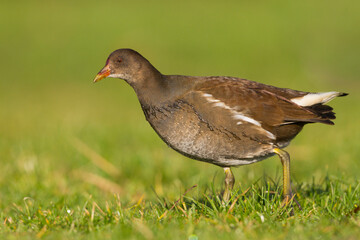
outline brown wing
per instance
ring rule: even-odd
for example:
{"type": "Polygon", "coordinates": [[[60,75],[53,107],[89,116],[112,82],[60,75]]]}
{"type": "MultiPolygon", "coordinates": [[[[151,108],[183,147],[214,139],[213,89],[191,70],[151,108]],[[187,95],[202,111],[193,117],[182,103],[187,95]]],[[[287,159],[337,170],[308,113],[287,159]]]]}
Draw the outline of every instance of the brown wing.
{"type": "Polygon", "coordinates": [[[286,124],[300,122],[304,123],[317,122],[327,122],[316,114],[308,109],[295,104],[285,97],[286,95],[290,98],[304,95],[307,93],[286,89],[281,89],[261,84],[255,82],[226,79],[226,82],[222,79],[211,79],[213,80],[203,82],[197,85],[196,90],[204,94],[209,94],[212,98],[220,101],[230,108],[260,123],[265,129],[270,130],[274,127],[286,124]]]}

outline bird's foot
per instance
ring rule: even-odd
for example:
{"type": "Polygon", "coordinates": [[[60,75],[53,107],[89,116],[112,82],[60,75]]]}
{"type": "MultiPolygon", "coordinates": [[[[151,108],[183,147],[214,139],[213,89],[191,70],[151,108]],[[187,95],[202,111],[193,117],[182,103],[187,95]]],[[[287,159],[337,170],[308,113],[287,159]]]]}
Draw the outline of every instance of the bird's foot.
{"type": "Polygon", "coordinates": [[[284,195],[284,197],[282,201],[282,206],[283,208],[289,206],[292,208],[293,206],[292,207],[292,202],[295,202],[299,209],[302,210],[302,208],[300,204],[297,200],[294,194],[291,193],[289,194],[284,195]]]}

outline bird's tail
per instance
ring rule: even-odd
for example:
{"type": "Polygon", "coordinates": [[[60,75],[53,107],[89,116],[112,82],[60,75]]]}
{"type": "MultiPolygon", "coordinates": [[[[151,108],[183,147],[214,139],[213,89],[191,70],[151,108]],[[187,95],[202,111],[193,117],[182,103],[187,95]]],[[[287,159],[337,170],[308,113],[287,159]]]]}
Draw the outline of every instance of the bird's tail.
{"type": "Polygon", "coordinates": [[[333,108],[325,104],[337,97],[340,97],[348,95],[347,93],[337,92],[323,92],[319,93],[310,93],[301,97],[299,97],[291,99],[291,101],[295,102],[295,103],[308,109],[316,114],[321,118],[318,122],[319,122],[332,125],[334,124],[331,120],[336,119],[334,111],[333,113],[333,108]]]}

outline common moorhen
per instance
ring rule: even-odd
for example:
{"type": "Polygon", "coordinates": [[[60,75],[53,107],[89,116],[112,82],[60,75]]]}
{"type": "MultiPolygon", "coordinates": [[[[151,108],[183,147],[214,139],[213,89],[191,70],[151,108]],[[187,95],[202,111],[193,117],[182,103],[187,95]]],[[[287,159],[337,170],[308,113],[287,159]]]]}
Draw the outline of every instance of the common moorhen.
{"type": "Polygon", "coordinates": [[[225,172],[225,190],[223,196],[223,201],[228,202],[235,180],[230,167],[254,163],[265,159],[276,154],[280,157],[283,167],[283,203],[287,204],[293,197],[290,184],[290,161],[289,154],[283,150],[302,129],[305,124],[314,123],[335,124],[330,120],[335,119],[335,114],[330,106],[324,104],[336,97],[348,95],[340,92],[327,92],[313,93],[276,87],[234,77],[216,76],[198,77],[200,76],[163,75],[146,59],[136,51],[129,49],[120,49],[111,53],[106,62],[105,67],[96,75],[95,82],[107,77],[124,79],[135,91],[147,120],[163,141],[176,151],[190,158],[214,164],[223,168],[225,172]]]}

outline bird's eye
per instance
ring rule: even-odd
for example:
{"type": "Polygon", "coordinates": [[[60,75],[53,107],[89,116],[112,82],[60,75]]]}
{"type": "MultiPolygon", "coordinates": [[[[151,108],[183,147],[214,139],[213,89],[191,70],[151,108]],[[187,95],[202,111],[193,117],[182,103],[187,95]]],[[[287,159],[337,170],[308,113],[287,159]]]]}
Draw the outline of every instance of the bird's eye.
{"type": "Polygon", "coordinates": [[[122,59],[118,59],[117,62],[120,63],[122,62],[122,59]]]}

